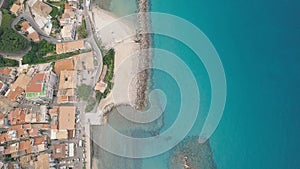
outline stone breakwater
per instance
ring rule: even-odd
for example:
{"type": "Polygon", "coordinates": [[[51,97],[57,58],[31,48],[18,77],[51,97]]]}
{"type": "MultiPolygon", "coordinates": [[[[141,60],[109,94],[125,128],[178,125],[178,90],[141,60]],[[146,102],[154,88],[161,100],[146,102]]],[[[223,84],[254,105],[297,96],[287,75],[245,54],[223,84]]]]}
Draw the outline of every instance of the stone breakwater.
{"type": "Polygon", "coordinates": [[[151,46],[150,27],[150,18],[149,14],[150,6],[150,0],[137,0],[138,6],[138,16],[139,28],[137,33],[137,37],[140,45],[139,56],[139,60],[138,67],[139,73],[138,73],[136,78],[137,88],[137,93],[136,98],[134,104],[134,108],[138,110],[140,110],[146,107],[147,105],[147,91],[148,87],[149,71],[151,59],[152,54],[150,50],[151,46]]]}

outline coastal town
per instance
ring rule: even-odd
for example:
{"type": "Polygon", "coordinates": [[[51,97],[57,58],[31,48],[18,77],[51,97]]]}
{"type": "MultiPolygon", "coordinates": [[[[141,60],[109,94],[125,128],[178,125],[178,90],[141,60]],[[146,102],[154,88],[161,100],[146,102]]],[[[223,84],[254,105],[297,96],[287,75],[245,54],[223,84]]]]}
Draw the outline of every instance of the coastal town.
{"type": "MultiPolygon", "coordinates": [[[[39,169],[58,168],[62,169],[83,168],[92,168],[91,146],[90,125],[105,125],[108,119],[104,115],[111,106],[126,102],[131,103],[135,101],[134,106],[140,109],[143,105],[138,97],[145,97],[142,92],[131,100],[113,101],[111,93],[121,93],[126,96],[127,91],[123,91],[117,87],[112,88],[115,82],[113,81],[115,68],[126,56],[140,48],[146,48],[144,41],[136,38],[136,30],[132,29],[124,34],[133,36],[123,43],[130,43],[125,45],[116,40],[115,34],[122,32],[125,25],[121,22],[116,31],[111,28],[110,32],[99,31],[107,20],[112,21],[116,19],[94,7],[89,0],[1,0],[0,31],[1,40],[0,57],[0,168],[32,168],[39,169]],[[95,15],[102,18],[102,25],[95,21],[95,15]]],[[[121,77],[122,82],[130,83],[128,75],[115,75],[121,77]]],[[[146,86],[145,75],[138,81],[145,81],[142,89],[146,86]]],[[[138,64],[131,61],[128,70],[134,64],[138,64]]],[[[134,86],[133,89],[137,91],[139,86],[134,86]]],[[[120,40],[125,35],[121,33],[120,40]]]]}
{"type": "MultiPolygon", "coordinates": [[[[105,75],[100,76],[102,65],[102,55],[99,48],[93,38],[91,25],[85,19],[88,15],[89,2],[77,1],[78,0],[64,1],[18,0],[14,1],[1,1],[1,28],[11,29],[33,45],[26,47],[18,52],[18,47],[14,51],[4,50],[1,54],[2,63],[0,70],[0,159],[0,168],[34,168],[38,169],[59,168],[90,168],[90,156],[88,148],[89,139],[86,135],[88,129],[85,121],[85,112],[95,112],[98,103],[106,89],[107,85],[104,81],[105,75]],[[97,94],[97,98],[89,98],[90,94],[97,94]],[[7,21],[11,26],[5,25],[7,21]]],[[[100,118],[97,123],[101,123],[100,118]]]]}

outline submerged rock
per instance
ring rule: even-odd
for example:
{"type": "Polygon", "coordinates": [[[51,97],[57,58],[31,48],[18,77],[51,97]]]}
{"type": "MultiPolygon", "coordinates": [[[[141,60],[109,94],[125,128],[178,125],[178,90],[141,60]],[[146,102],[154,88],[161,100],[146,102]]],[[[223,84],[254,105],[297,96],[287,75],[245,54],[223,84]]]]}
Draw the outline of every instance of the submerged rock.
{"type": "Polygon", "coordinates": [[[213,159],[213,154],[208,140],[206,143],[200,144],[198,141],[198,136],[190,136],[192,137],[188,137],[181,142],[175,147],[171,150],[169,162],[168,167],[170,169],[217,169],[217,167],[213,159]]]}

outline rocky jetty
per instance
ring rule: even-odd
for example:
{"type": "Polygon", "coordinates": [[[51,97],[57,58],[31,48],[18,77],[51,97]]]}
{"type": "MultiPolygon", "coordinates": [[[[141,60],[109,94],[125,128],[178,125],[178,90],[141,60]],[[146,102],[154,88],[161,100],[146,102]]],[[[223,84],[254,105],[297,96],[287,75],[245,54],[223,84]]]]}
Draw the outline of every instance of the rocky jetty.
{"type": "Polygon", "coordinates": [[[139,57],[140,57],[138,66],[139,72],[137,75],[137,94],[136,99],[134,105],[135,109],[140,110],[141,110],[146,107],[147,103],[146,101],[147,97],[148,82],[149,76],[149,71],[148,69],[150,68],[151,58],[152,54],[150,50],[151,46],[150,27],[150,15],[149,17],[150,4],[149,0],[138,0],[138,16],[139,28],[137,37],[140,45],[139,57]]]}

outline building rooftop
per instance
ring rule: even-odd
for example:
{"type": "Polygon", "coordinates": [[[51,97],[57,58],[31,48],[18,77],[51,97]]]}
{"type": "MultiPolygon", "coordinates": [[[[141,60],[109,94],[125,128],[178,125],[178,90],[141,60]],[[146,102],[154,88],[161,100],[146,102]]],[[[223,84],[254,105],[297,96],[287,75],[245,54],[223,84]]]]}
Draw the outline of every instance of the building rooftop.
{"type": "Polygon", "coordinates": [[[58,130],[54,133],[56,134],[55,137],[57,138],[54,138],[59,140],[62,139],[68,139],[68,131],[66,130],[58,130]]]}
{"type": "Polygon", "coordinates": [[[8,120],[9,120],[11,125],[22,124],[26,123],[25,122],[25,118],[27,111],[27,109],[15,108],[17,109],[15,109],[10,112],[9,112],[8,116],[8,120]]]}
{"type": "Polygon", "coordinates": [[[4,133],[0,134],[0,143],[2,144],[6,142],[11,140],[8,135],[8,133],[4,133]]]}
{"type": "Polygon", "coordinates": [[[52,157],[55,158],[65,158],[66,156],[66,145],[64,144],[56,144],[54,145],[53,146],[52,153],[52,157]]]}
{"type": "Polygon", "coordinates": [[[25,141],[20,142],[19,147],[19,151],[25,151],[26,154],[31,153],[31,141],[29,140],[25,141]]]}
{"type": "Polygon", "coordinates": [[[29,22],[25,21],[21,23],[23,24],[22,25],[21,30],[23,33],[27,32],[27,29],[30,27],[29,22]]]}
{"type": "Polygon", "coordinates": [[[70,52],[75,51],[79,49],[83,49],[84,47],[84,42],[83,40],[79,40],[77,41],[68,42],[60,43],[56,44],[56,53],[58,54],[70,52]]]}
{"type": "Polygon", "coordinates": [[[35,161],[35,163],[34,168],[37,169],[46,169],[50,168],[49,161],[49,157],[47,153],[43,154],[41,154],[37,156],[37,161],[35,161]]]}
{"type": "Polygon", "coordinates": [[[14,14],[17,14],[21,8],[21,5],[19,5],[15,3],[14,3],[11,8],[10,11],[11,12],[14,14]]]}
{"type": "Polygon", "coordinates": [[[35,12],[41,16],[46,18],[50,13],[52,10],[52,8],[48,5],[44,3],[41,1],[37,0],[33,5],[32,8],[35,12]]]}
{"type": "Polygon", "coordinates": [[[29,93],[42,92],[43,89],[42,89],[44,81],[45,75],[45,73],[39,73],[35,75],[29,83],[26,89],[26,92],[29,93]]]}
{"type": "Polygon", "coordinates": [[[59,84],[59,88],[60,90],[63,89],[71,89],[76,88],[77,80],[77,73],[76,71],[72,71],[64,70],[65,71],[61,71],[60,76],[59,84]]]}
{"type": "Polygon", "coordinates": [[[102,93],[104,93],[108,85],[108,84],[102,81],[98,82],[97,82],[94,89],[100,91],[102,93]]]}
{"type": "Polygon", "coordinates": [[[4,117],[5,119],[5,114],[4,113],[0,113],[0,127],[3,127],[5,124],[4,117]]]}
{"type": "Polygon", "coordinates": [[[14,90],[15,89],[9,90],[9,91],[6,96],[10,101],[15,102],[16,102],[19,96],[22,95],[22,94],[24,91],[25,90],[20,87],[18,87],[14,90]]]}
{"type": "Polygon", "coordinates": [[[61,35],[63,39],[72,39],[72,35],[73,25],[69,24],[64,26],[63,27],[61,30],[61,35]]]}
{"type": "Polygon", "coordinates": [[[34,145],[38,145],[42,144],[46,141],[44,136],[40,136],[42,137],[38,137],[34,138],[34,145]]]}
{"type": "Polygon", "coordinates": [[[75,119],[76,107],[74,106],[62,106],[59,108],[58,125],[59,130],[74,130],[75,124],[75,119]]]}
{"type": "Polygon", "coordinates": [[[0,69],[0,74],[9,75],[11,71],[9,68],[3,68],[5,69],[0,69]]]}
{"type": "Polygon", "coordinates": [[[13,89],[17,89],[15,88],[20,87],[25,90],[27,86],[31,80],[32,79],[31,77],[24,74],[21,74],[12,85],[10,88],[13,89]]]}
{"type": "Polygon", "coordinates": [[[74,63],[72,58],[70,59],[68,59],[56,61],[54,67],[55,73],[60,74],[62,70],[74,70],[74,63]]]}
{"type": "Polygon", "coordinates": [[[32,41],[37,42],[41,41],[41,38],[40,38],[38,33],[35,31],[31,33],[26,36],[32,40],[32,41]]]}
{"type": "Polygon", "coordinates": [[[66,102],[74,102],[75,100],[75,90],[73,89],[60,89],[62,90],[58,90],[57,97],[57,102],[58,104],[66,102]]]}
{"type": "Polygon", "coordinates": [[[107,65],[104,65],[103,67],[99,81],[104,81],[105,75],[106,77],[107,69],[108,69],[107,65]]]}

